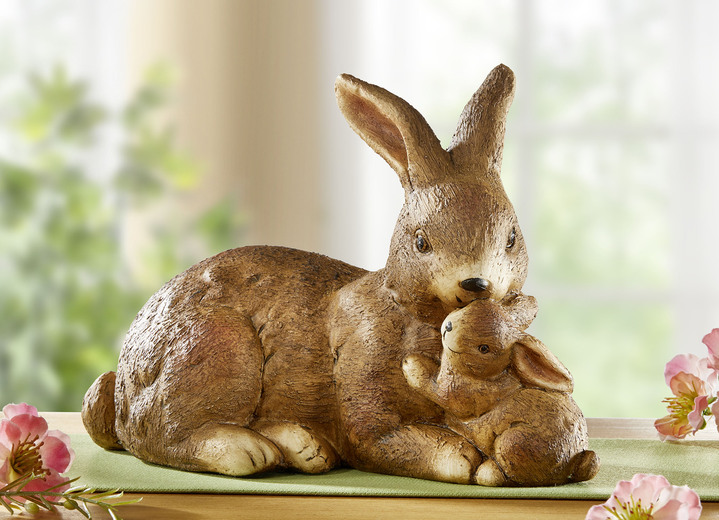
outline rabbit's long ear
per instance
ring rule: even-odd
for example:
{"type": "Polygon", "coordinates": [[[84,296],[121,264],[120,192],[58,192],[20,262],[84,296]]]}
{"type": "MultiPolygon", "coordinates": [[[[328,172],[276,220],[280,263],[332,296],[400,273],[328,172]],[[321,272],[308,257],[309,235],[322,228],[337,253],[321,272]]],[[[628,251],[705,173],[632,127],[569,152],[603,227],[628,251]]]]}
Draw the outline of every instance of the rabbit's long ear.
{"type": "Polygon", "coordinates": [[[382,88],[365,82],[347,74],[338,77],[335,83],[335,91],[339,107],[352,129],[396,171],[405,190],[410,191],[414,188],[436,184],[448,172],[450,161],[449,154],[441,146],[439,141],[421,114],[404,100],[382,88]]]}
{"type": "Polygon", "coordinates": [[[528,334],[522,334],[521,339],[513,345],[512,364],[520,380],[530,386],[565,392],[573,392],[573,379],[570,373],[554,354],[546,348],[542,342],[528,334]]]}
{"type": "Polygon", "coordinates": [[[502,64],[493,69],[465,107],[460,117],[456,131],[448,149],[459,170],[472,174],[498,176],[500,172],[507,113],[514,97],[515,85],[515,76],[510,68],[502,64]]]}

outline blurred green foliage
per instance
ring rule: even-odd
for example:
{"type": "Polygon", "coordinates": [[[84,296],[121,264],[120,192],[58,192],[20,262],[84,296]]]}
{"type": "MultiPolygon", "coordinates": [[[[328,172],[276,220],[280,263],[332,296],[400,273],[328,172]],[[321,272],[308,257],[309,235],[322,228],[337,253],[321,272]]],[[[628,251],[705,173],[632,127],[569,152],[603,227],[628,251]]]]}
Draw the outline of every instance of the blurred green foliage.
{"type": "Polygon", "coordinates": [[[42,410],[79,411],[85,390],[100,373],[115,368],[122,337],[142,304],[159,285],[198,258],[178,258],[180,239],[187,240],[189,232],[212,252],[234,246],[240,223],[228,202],[220,204],[183,229],[175,229],[169,222],[145,256],[156,259],[150,283],[141,286],[127,267],[122,250],[123,219],[128,211],[156,200],[168,192],[193,188],[201,177],[197,162],[177,147],[171,130],[157,123],[157,114],[166,103],[172,86],[171,69],[159,64],[148,71],[143,84],[118,114],[92,101],[87,83],[70,78],[61,66],[48,75],[30,75],[26,89],[14,105],[16,109],[0,122],[0,141],[5,145],[0,164],[0,403],[27,401],[42,410]],[[96,166],[98,154],[115,155],[115,170],[105,174],[96,166]],[[102,138],[110,131],[122,137],[111,147],[102,138]]]}

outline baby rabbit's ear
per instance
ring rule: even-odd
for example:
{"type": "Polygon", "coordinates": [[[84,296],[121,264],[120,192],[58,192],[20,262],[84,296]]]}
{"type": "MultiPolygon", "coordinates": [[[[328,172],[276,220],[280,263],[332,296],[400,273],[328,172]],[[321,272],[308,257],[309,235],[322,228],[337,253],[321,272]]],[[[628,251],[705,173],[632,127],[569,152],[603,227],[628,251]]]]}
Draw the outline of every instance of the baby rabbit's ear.
{"type": "Polygon", "coordinates": [[[573,389],[573,379],[570,373],[554,354],[549,351],[543,343],[529,334],[523,334],[518,342],[513,345],[512,364],[518,376],[523,383],[530,386],[571,393],[573,389]]]}
{"type": "Polygon", "coordinates": [[[507,113],[514,96],[515,78],[511,69],[503,64],[493,69],[465,107],[460,117],[457,129],[448,148],[454,162],[460,171],[487,173],[492,181],[497,181],[500,172],[507,113]]]}
{"type": "Polygon", "coordinates": [[[449,172],[451,165],[451,159],[421,114],[404,100],[382,88],[365,82],[347,74],[338,77],[335,83],[335,91],[339,107],[352,129],[396,171],[405,190],[410,191],[415,188],[437,184],[449,172]]]}

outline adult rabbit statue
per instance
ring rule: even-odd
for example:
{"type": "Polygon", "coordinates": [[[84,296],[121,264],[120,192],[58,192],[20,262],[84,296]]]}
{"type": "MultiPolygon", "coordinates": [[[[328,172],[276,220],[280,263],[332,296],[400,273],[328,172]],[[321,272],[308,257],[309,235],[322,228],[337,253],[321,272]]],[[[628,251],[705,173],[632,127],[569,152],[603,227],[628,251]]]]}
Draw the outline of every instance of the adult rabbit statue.
{"type": "Polygon", "coordinates": [[[409,385],[447,410],[446,424],[472,441],[486,457],[475,473],[476,484],[492,486],[510,485],[543,486],[588,480],[594,477],[599,467],[599,460],[595,452],[589,450],[585,419],[571,396],[573,381],[571,375],[558,359],[536,338],[522,331],[525,324],[516,322],[496,301],[488,300],[474,300],[468,305],[449,314],[442,327],[443,351],[439,365],[432,359],[411,353],[403,362],[403,369],[409,385]]]}
{"type": "Polygon", "coordinates": [[[392,239],[386,267],[373,273],[318,254],[279,247],[253,246],[226,251],[196,264],[164,285],[142,308],[129,329],[120,354],[117,371],[102,374],[89,389],[83,403],[83,422],[94,441],[105,448],[124,449],[146,461],[188,470],[243,476],[282,467],[315,474],[342,464],[369,471],[470,484],[483,457],[470,441],[445,426],[445,410],[409,386],[400,367],[403,359],[413,352],[438,360],[441,352],[440,326],[448,313],[479,297],[500,301],[511,312],[523,313],[521,291],[527,272],[527,252],[514,210],[503,189],[500,174],[506,115],[514,94],[515,78],[508,66],[495,67],[463,110],[450,147],[445,151],[423,117],[405,101],[383,89],[344,74],[334,84],[339,107],[352,128],[395,170],[406,193],[392,239]]]}

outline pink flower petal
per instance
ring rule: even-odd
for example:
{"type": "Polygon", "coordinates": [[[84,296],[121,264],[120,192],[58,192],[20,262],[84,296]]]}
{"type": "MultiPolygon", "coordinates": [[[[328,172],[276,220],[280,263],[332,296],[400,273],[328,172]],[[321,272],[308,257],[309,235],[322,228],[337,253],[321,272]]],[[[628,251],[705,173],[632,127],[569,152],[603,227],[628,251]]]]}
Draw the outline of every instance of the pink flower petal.
{"type": "Polygon", "coordinates": [[[708,358],[700,358],[692,354],[679,354],[673,358],[666,364],[664,374],[667,385],[671,386],[671,379],[683,372],[694,376],[702,380],[707,381],[714,372],[709,366],[709,362],[708,358]]]}
{"type": "Polygon", "coordinates": [[[655,508],[653,512],[653,518],[656,520],[674,520],[676,519],[697,520],[700,516],[702,509],[700,498],[696,492],[687,486],[670,486],[661,490],[661,494],[655,502],[655,508]]]}
{"type": "Polygon", "coordinates": [[[708,395],[700,395],[695,398],[694,403],[694,409],[687,415],[687,419],[693,430],[695,432],[705,427],[706,423],[703,413],[708,407],[708,395]]]}
{"type": "Polygon", "coordinates": [[[33,406],[23,403],[19,404],[8,404],[3,407],[2,412],[6,419],[11,419],[17,415],[28,414],[26,415],[39,416],[37,409],[33,406]]]}
{"type": "Polygon", "coordinates": [[[674,395],[678,397],[695,397],[699,395],[707,395],[706,385],[704,380],[694,374],[682,372],[680,372],[671,378],[669,385],[674,395]]]}
{"type": "Polygon", "coordinates": [[[588,512],[586,516],[585,520],[606,520],[610,518],[610,517],[607,511],[604,507],[604,504],[600,505],[596,505],[591,507],[588,512]]]}
{"type": "Polygon", "coordinates": [[[642,506],[647,507],[656,501],[662,489],[671,485],[663,475],[641,474],[636,474],[631,481],[633,488],[631,494],[636,501],[641,500],[642,506]]]}
{"type": "Polygon", "coordinates": [[[70,436],[59,430],[48,430],[47,437],[54,437],[66,444],[69,449],[71,443],[70,436]]]}
{"type": "Polygon", "coordinates": [[[9,475],[10,471],[10,467],[9,458],[2,459],[2,464],[0,464],[0,487],[2,487],[7,484],[8,484],[10,480],[9,475]]]}
{"type": "Polygon", "coordinates": [[[684,438],[692,431],[692,427],[685,421],[681,421],[670,415],[669,415],[655,421],[654,425],[662,441],[669,440],[678,440],[684,438]]]}
{"type": "Polygon", "coordinates": [[[41,417],[27,414],[14,415],[10,422],[18,425],[23,432],[23,440],[28,437],[32,439],[36,436],[41,439],[46,433],[48,429],[48,425],[45,419],[41,417]]]}
{"type": "Polygon", "coordinates": [[[672,500],[660,508],[652,512],[652,520],[689,520],[686,509],[687,508],[683,508],[681,503],[675,500],[672,500]]]}
{"type": "Polygon", "coordinates": [[[12,450],[13,445],[23,440],[23,432],[20,426],[9,420],[0,420],[0,444],[9,450],[12,450]]]}
{"type": "Polygon", "coordinates": [[[719,328],[715,328],[701,340],[706,345],[708,349],[708,353],[709,367],[716,370],[719,370],[719,328]]]}
{"type": "MultiPolygon", "coordinates": [[[[8,483],[9,483],[8,479],[10,467],[9,459],[12,453],[11,449],[12,447],[12,443],[9,443],[8,447],[1,443],[0,444],[0,487],[8,483]]],[[[10,421],[1,421],[4,423],[10,423],[10,421]]],[[[13,424],[12,427],[16,427],[13,424]]]]}
{"type": "MultiPolygon", "coordinates": [[[[718,400],[714,402],[710,408],[713,416],[716,418],[719,418],[719,398],[718,400]]],[[[719,421],[717,421],[717,428],[719,431],[719,421]]]]}
{"type": "Polygon", "coordinates": [[[671,379],[679,373],[684,372],[690,374],[699,375],[699,366],[700,358],[693,354],[678,354],[666,364],[664,373],[666,384],[670,385],[671,379]]]}
{"type": "Polygon", "coordinates": [[[55,430],[50,432],[44,439],[39,451],[44,467],[62,473],[68,469],[74,459],[74,452],[70,447],[69,437],[61,432],[55,430]]]}
{"type": "Polygon", "coordinates": [[[612,495],[610,500],[614,499],[616,501],[615,505],[621,504],[630,499],[635,485],[633,482],[623,480],[618,482],[612,495]]]}

